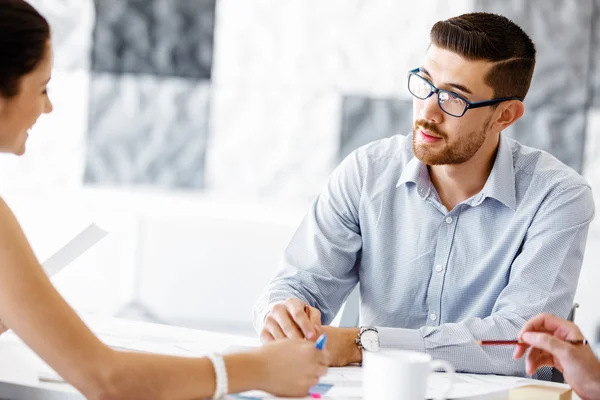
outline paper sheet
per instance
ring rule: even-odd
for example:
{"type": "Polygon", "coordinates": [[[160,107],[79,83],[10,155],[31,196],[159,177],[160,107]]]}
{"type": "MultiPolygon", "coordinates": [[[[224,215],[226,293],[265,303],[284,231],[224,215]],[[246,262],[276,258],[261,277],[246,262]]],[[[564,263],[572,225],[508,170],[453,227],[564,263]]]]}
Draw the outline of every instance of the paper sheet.
{"type": "MultiPolygon", "coordinates": [[[[209,350],[203,351],[196,351],[187,349],[188,343],[183,343],[155,340],[147,340],[139,338],[124,338],[103,334],[97,335],[102,342],[113,349],[119,351],[147,353],[157,354],[181,357],[200,357],[208,354],[209,350]]],[[[46,364],[45,368],[38,368],[39,379],[48,382],[64,382],[63,378],[48,366],[46,364]]]]}
{"type": "MultiPolygon", "coordinates": [[[[448,398],[453,399],[461,399],[479,396],[484,396],[507,391],[513,388],[540,382],[522,378],[492,375],[462,374],[454,374],[454,384],[448,398]]],[[[324,399],[363,400],[362,385],[362,369],[358,367],[345,367],[343,368],[330,368],[327,375],[321,379],[321,383],[334,384],[325,394],[324,399]]],[[[433,373],[428,382],[427,398],[434,398],[440,395],[437,388],[443,388],[450,377],[444,373],[433,373]]],[[[272,399],[277,398],[261,391],[249,391],[230,397],[245,400],[272,399]]],[[[561,385],[543,382],[543,384],[554,385],[561,385]]]]}
{"type": "MultiPolygon", "coordinates": [[[[528,381],[521,378],[513,377],[490,375],[462,374],[455,374],[452,388],[448,396],[450,398],[462,398],[479,396],[508,391],[512,388],[520,386],[528,381]]],[[[444,373],[435,373],[429,378],[427,392],[427,397],[432,398],[441,397],[444,393],[438,389],[446,386],[450,376],[444,373]]]]}
{"type": "MultiPolygon", "coordinates": [[[[514,387],[520,386],[530,381],[516,377],[497,376],[493,375],[461,374],[455,374],[452,389],[448,397],[451,398],[461,398],[485,395],[508,390],[514,387]]],[[[345,368],[330,368],[329,373],[320,381],[324,382],[333,383],[334,387],[328,392],[328,397],[343,399],[358,399],[362,398],[362,377],[361,368],[357,367],[345,368]]],[[[427,398],[435,398],[441,395],[438,388],[445,388],[450,377],[447,373],[433,373],[428,380],[427,398]]]]}
{"type": "Polygon", "coordinates": [[[223,350],[222,354],[230,354],[247,352],[255,350],[259,348],[259,346],[241,346],[237,345],[235,346],[229,346],[225,349],[223,350]]]}
{"type": "Polygon", "coordinates": [[[195,351],[188,348],[187,343],[180,343],[176,341],[168,341],[146,340],[139,338],[133,339],[121,338],[105,335],[97,335],[106,345],[116,350],[123,351],[149,353],[182,357],[200,357],[208,354],[211,350],[197,350],[195,351]]]}
{"type": "Polygon", "coordinates": [[[100,228],[95,224],[92,223],[46,260],[42,265],[47,274],[51,277],[55,275],[92,247],[107,235],[109,233],[100,228]]]}
{"type": "Polygon", "coordinates": [[[10,342],[0,342],[0,381],[14,383],[24,385],[35,385],[38,381],[38,375],[36,367],[27,351],[23,351],[22,349],[10,342]]]}

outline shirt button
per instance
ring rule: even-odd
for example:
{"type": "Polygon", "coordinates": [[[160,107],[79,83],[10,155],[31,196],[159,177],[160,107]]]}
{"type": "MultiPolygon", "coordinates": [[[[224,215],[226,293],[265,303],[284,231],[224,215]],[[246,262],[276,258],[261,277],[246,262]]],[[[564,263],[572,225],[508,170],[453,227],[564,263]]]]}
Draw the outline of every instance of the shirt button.
{"type": "Polygon", "coordinates": [[[452,217],[449,216],[445,218],[445,222],[448,224],[451,224],[453,220],[452,217]]]}
{"type": "Polygon", "coordinates": [[[435,269],[437,272],[441,272],[443,269],[442,265],[436,265],[435,269]]]}
{"type": "Polygon", "coordinates": [[[437,320],[437,315],[435,313],[431,313],[429,317],[430,319],[430,320],[434,321],[437,320]]]}

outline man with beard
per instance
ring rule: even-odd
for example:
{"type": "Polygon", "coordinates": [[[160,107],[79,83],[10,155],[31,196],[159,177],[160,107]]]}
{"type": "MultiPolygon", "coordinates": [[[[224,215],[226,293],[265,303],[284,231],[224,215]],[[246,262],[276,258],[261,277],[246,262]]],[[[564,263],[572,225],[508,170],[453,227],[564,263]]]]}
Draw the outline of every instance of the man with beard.
{"type": "Polygon", "coordinates": [[[528,319],[542,312],[566,316],[572,303],[582,262],[588,227],[595,213],[591,189],[582,177],[546,152],[524,146],[501,133],[524,114],[523,100],[529,88],[535,64],[535,47],[528,35],[508,18],[488,13],[471,13],[435,23],[431,31],[431,44],[420,67],[408,72],[408,89],[413,96],[413,134],[382,139],[355,150],[333,173],[324,191],[318,196],[285,251],[283,264],[255,306],[255,327],[264,342],[290,337],[314,340],[320,332],[326,332],[333,365],[339,366],[362,361],[362,352],[391,348],[418,350],[452,362],[458,371],[525,376],[524,360],[513,360],[511,347],[478,346],[477,340],[515,339],[528,319]],[[356,283],[360,283],[361,328],[334,328],[329,325],[356,283]]]}

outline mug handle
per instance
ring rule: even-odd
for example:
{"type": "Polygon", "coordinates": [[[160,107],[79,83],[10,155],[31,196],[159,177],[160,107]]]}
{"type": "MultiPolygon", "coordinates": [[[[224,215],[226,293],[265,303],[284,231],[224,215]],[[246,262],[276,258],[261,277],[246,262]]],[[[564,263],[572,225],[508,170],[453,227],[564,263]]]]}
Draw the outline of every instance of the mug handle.
{"type": "Polygon", "coordinates": [[[435,397],[434,400],[445,400],[453,387],[455,370],[453,366],[449,362],[441,360],[433,360],[430,365],[430,368],[432,372],[439,370],[444,370],[448,374],[448,378],[447,383],[444,388],[440,389],[441,397],[435,397]]]}

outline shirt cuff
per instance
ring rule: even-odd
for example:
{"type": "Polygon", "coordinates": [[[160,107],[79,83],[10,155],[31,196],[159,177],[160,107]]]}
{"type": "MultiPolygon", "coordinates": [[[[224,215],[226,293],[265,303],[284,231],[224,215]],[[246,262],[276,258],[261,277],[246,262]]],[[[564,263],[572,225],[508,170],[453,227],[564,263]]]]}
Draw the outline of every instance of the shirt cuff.
{"type": "Polygon", "coordinates": [[[414,329],[393,328],[381,327],[377,327],[378,332],[379,334],[380,348],[390,348],[425,352],[425,343],[420,330],[414,329]]]}
{"type": "MultiPolygon", "coordinates": [[[[254,309],[254,319],[253,324],[256,332],[260,335],[263,328],[266,316],[271,310],[274,304],[281,301],[284,301],[291,297],[299,297],[285,293],[275,293],[261,300],[258,306],[258,309],[254,309]],[[262,305],[262,308],[259,307],[262,305]]],[[[301,297],[300,299],[304,301],[301,297]]]]}
{"type": "Polygon", "coordinates": [[[257,315],[254,321],[254,325],[255,331],[259,334],[259,336],[262,331],[264,324],[265,319],[267,314],[271,311],[272,304],[269,304],[263,308],[257,315]]]}

